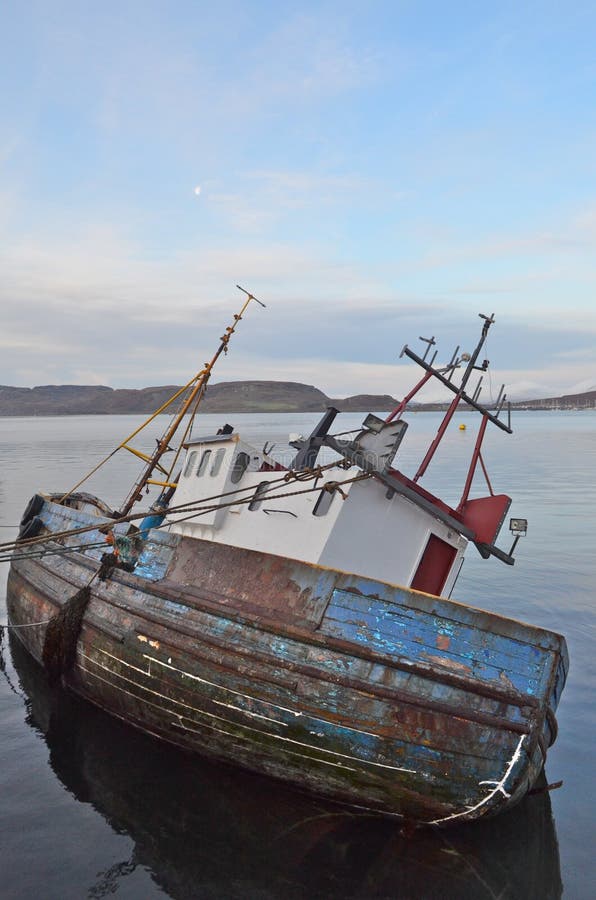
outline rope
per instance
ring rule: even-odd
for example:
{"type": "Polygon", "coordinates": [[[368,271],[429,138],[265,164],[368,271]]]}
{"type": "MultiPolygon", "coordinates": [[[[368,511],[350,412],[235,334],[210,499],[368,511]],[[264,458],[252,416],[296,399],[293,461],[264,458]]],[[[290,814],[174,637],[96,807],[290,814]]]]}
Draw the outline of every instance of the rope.
{"type": "Polygon", "coordinates": [[[104,583],[114,570],[121,565],[117,553],[105,553],[102,557],[99,567],[85,586],[80,589],[62,605],[58,612],[49,620],[46,631],[42,651],[42,661],[50,684],[55,684],[67,673],[71,670],[76,660],[76,651],[84,616],[91,596],[91,586],[96,578],[104,583]]]}
{"type": "Polygon", "coordinates": [[[142,430],[147,426],[160,414],[182,394],[193,385],[202,372],[196,375],[173,395],[135,430],[106,456],[62,496],[62,500],[66,499],[70,496],[115,455],[120,450],[142,430]]]}
{"type": "Polygon", "coordinates": [[[42,651],[42,658],[50,683],[54,683],[73,666],[76,656],[76,648],[84,614],[91,595],[91,585],[96,578],[104,582],[110,575],[114,568],[121,567],[116,553],[107,553],[102,556],[99,568],[92,576],[88,583],[65,602],[57,613],[48,619],[32,623],[14,624],[9,622],[0,625],[0,655],[5,631],[31,627],[48,626],[42,651]]]}
{"type": "MultiPolygon", "coordinates": [[[[23,559],[29,559],[42,558],[48,555],[65,555],[71,552],[77,552],[83,550],[105,548],[105,541],[99,542],[90,542],[58,548],[49,548],[18,554],[14,553],[0,556],[0,563],[16,561],[23,559]]],[[[45,539],[50,539],[48,535],[45,539]]]]}
{"type": "MultiPolygon", "coordinates": [[[[20,625],[0,626],[0,647],[5,628],[35,627],[47,625],[42,652],[42,659],[50,684],[55,684],[72,668],[76,659],[76,651],[85,612],[91,596],[91,585],[96,578],[105,582],[115,568],[127,569],[127,564],[120,561],[117,552],[103,554],[99,567],[88,582],[63,604],[58,612],[48,620],[20,625]]],[[[178,521],[185,521],[218,508],[248,504],[253,500],[255,486],[251,486],[251,496],[208,507],[203,506],[191,508],[187,504],[182,509],[190,514],[178,521]]],[[[50,553],[78,552],[93,547],[104,546],[95,542],[93,544],[34,552],[15,558],[42,557],[50,553]]],[[[303,473],[287,473],[283,478],[275,479],[272,483],[307,480],[320,478],[323,467],[303,473]]],[[[371,474],[363,473],[352,478],[328,483],[323,489],[332,492],[338,491],[345,500],[347,498],[341,486],[370,478],[371,474]]],[[[268,494],[267,500],[277,499],[305,494],[318,490],[317,486],[293,491],[287,491],[277,494],[268,494]]],[[[43,536],[45,541],[56,540],[60,535],[43,536]]],[[[90,529],[77,529],[74,533],[90,529]]],[[[237,490],[227,494],[238,494],[237,490]]],[[[91,529],[98,529],[96,524],[91,529]]]]}
{"type": "MultiPolygon", "coordinates": [[[[253,500],[253,496],[222,504],[218,504],[207,507],[189,507],[182,510],[190,514],[182,518],[178,518],[176,522],[183,522],[195,518],[199,515],[206,514],[214,510],[219,509],[246,504],[247,505],[253,500]]],[[[260,498],[262,500],[281,499],[319,491],[318,486],[297,491],[275,494],[263,493],[260,498]]],[[[334,486],[331,490],[337,490],[346,500],[346,496],[339,486],[367,479],[373,476],[367,473],[364,473],[351,479],[347,479],[341,482],[333,482],[334,486]]],[[[157,528],[169,527],[170,523],[165,523],[157,528]]]]}
{"type": "MultiPolygon", "coordinates": [[[[49,539],[85,533],[101,527],[105,527],[106,523],[102,521],[101,526],[95,525],[85,526],[60,532],[54,532],[52,536],[43,535],[22,540],[0,543],[0,552],[11,550],[19,546],[31,546],[38,543],[43,543],[49,539]]],[[[216,495],[211,495],[198,502],[204,503],[212,500],[217,500],[223,497],[231,496],[248,491],[254,492],[254,485],[249,485],[216,495]]],[[[144,518],[153,511],[149,510],[144,512],[132,513],[112,520],[110,525],[120,524],[144,518]]],[[[188,503],[168,508],[168,512],[177,511],[184,511],[189,505],[188,503]]],[[[282,477],[270,480],[269,484],[274,484],[283,481],[287,481],[288,472],[282,477]]],[[[333,463],[321,468],[329,468],[333,463]]]]}
{"type": "Polygon", "coordinates": [[[47,627],[42,652],[42,661],[50,684],[56,684],[63,675],[73,667],[76,657],[76,648],[81,628],[83,617],[91,595],[91,582],[95,578],[95,574],[90,582],[78,591],[62,605],[60,609],[52,618],[47,627]]]}
{"type": "Polygon", "coordinates": [[[35,627],[49,623],[52,619],[48,619],[37,622],[31,623],[24,623],[19,625],[8,622],[4,624],[0,625],[0,630],[7,629],[16,629],[30,627],[35,627]]]}
{"type": "MultiPolygon", "coordinates": [[[[250,496],[207,506],[192,504],[184,504],[168,509],[168,512],[189,513],[176,521],[184,522],[217,509],[250,504],[254,498],[254,486],[252,484],[250,496]]],[[[47,548],[19,554],[0,556],[0,563],[24,559],[43,558],[47,555],[61,555],[105,547],[105,542],[90,542],[90,543],[58,548],[47,548]]],[[[98,529],[98,524],[68,531],[54,533],[31,539],[31,544],[54,542],[61,538],[98,529]]],[[[332,493],[338,492],[345,501],[347,497],[341,486],[373,477],[366,472],[352,478],[327,483],[322,489],[332,493]]],[[[319,491],[321,489],[316,486],[296,491],[264,494],[262,499],[282,499],[319,491]]],[[[129,521],[134,518],[138,518],[142,514],[136,514],[117,521],[129,521]]],[[[217,496],[229,496],[241,492],[237,489],[217,496]]],[[[154,529],[157,530],[169,527],[170,522],[165,522],[154,529]]],[[[318,470],[311,470],[316,482],[319,476],[318,470]]],[[[273,484],[285,480],[285,478],[271,480],[273,484]]],[[[107,528],[106,523],[102,523],[100,529],[107,528]]],[[[28,542],[18,542],[18,548],[28,542]]],[[[295,478],[300,482],[303,478],[295,478]]]]}
{"type": "MultiPolygon", "coordinates": [[[[16,549],[28,548],[61,538],[82,534],[95,530],[102,529],[144,518],[153,511],[149,510],[144,512],[132,513],[112,520],[108,523],[104,521],[99,524],[90,525],[26,539],[0,543],[0,552],[11,552],[16,549]]],[[[241,504],[251,502],[255,488],[254,484],[207,497],[199,501],[168,507],[168,514],[196,510],[208,512],[212,511],[215,507],[241,504]],[[212,500],[219,500],[225,497],[235,496],[250,491],[250,497],[237,500],[230,504],[216,504],[205,508],[195,505],[207,503],[212,500]]],[[[337,461],[316,468],[298,472],[288,471],[283,475],[268,482],[269,486],[283,482],[287,483],[294,480],[300,482],[311,480],[317,480],[326,469],[339,467],[337,461]]],[[[282,496],[294,496],[290,493],[282,496]]],[[[312,491],[319,490],[315,486],[312,491]]]]}

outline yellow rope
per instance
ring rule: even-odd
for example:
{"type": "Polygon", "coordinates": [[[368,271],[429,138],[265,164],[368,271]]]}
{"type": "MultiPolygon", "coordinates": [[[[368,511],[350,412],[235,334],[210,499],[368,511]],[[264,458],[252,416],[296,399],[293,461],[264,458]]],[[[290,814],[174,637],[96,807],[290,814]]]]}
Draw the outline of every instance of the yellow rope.
{"type": "Polygon", "coordinates": [[[157,410],[134,431],[127,437],[105,457],[99,462],[82,478],[62,496],[58,502],[62,503],[67,499],[94,474],[104,465],[121,449],[131,440],[135,437],[173,402],[192,385],[203,374],[204,370],[202,370],[172,396],[157,410]]]}

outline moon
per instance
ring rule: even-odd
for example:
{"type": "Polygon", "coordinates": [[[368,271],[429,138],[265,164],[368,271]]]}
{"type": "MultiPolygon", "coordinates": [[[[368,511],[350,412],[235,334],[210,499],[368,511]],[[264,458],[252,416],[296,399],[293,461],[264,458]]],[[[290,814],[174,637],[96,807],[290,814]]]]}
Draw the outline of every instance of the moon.
{"type": "Polygon", "coordinates": [[[194,193],[197,197],[198,196],[201,194],[201,187],[202,186],[198,185],[194,187],[194,193]]]}

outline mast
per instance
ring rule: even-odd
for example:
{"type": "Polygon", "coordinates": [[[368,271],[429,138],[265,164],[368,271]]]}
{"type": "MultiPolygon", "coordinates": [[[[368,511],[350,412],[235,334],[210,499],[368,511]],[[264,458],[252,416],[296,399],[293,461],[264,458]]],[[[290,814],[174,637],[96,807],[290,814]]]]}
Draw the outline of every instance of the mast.
{"type": "MultiPolygon", "coordinates": [[[[413,481],[418,481],[425,472],[458,406],[463,398],[470,402],[465,390],[468,381],[475,369],[485,372],[489,365],[488,360],[484,360],[480,366],[476,366],[476,361],[485,342],[490,327],[494,322],[494,313],[489,317],[483,314],[478,314],[484,321],[480,338],[475,349],[471,355],[464,354],[457,356],[459,346],[456,350],[451,361],[446,370],[448,374],[447,380],[450,385],[452,372],[463,362],[468,361],[459,385],[455,391],[455,395],[440,425],[436,436],[429,448],[414,477],[413,481]]],[[[471,397],[472,405],[476,405],[475,399],[471,397]]]]}
{"type": "MultiPolygon", "coordinates": [[[[161,458],[170,449],[170,443],[184,418],[194,402],[196,409],[201,401],[216,362],[222,353],[227,353],[229,341],[249,304],[253,300],[265,307],[263,303],[239,285],[235,285],[246,295],[246,299],[238,314],[234,315],[232,324],[228,326],[220,339],[220,343],[212,358],[195,377],[191,383],[192,387],[187,397],[167,430],[159,441],[153,454],[149,457],[130,447],[125,443],[121,446],[138,456],[146,460],[146,465],[138,479],[135,483],[118,514],[121,517],[127,515],[135,503],[142,499],[142,490],[151,481],[151,477],[156,469],[166,473],[160,463],[161,458]]],[[[173,485],[160,482],[165,487],[173,487],[173,485]]]]}

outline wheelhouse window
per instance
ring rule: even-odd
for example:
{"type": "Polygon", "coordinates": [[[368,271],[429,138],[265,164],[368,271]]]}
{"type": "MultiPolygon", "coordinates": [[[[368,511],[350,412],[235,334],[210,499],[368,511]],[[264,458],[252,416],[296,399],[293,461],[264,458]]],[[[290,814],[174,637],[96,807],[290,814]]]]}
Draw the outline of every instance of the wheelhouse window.
{"type": "Polygon", "coordinates": [[[320,494],[316,502],[312,512],[313,515],[319,517],[326,515],[332,503],[334,494],[332,491],[323,489],[320,494]]]}
{"type": "Polygon", "coordinates": [[[214,477],[218,475],[222,465],[226,452],[225,448],[221,448],[215,451],[213,460],[210,471],[210,476],[214,477]]]}
{"type": "Polygon", "coordinates": [[[230,478],[231,478],[231,482],[235,484],[239,482],[246,471],[250,462],[250,456],[242,451],[237,454],[234,462],[230,478]]]}
{"type": "Polygon", "coordinates": [[[248,505],[249,511],[255,511],[260,507],[262,502],[263,496],[266,492],[269,485],[269,481],[264,481],[259,483],[256,489],[252,499],[248,505]]]}
{"type": "Polygon", "coordinates": [[[192,451],[188,456],[184,470],[183,477],[188,477],[191,473],[196,461],[197,455],[197,451],[192,451]]]}
{"type": "Polygon", "coordinates": [[[212,451],[210,450],[204,450],[196,472],[196,477],[202,477],[204,474],[209,463],[212,451]]]}

